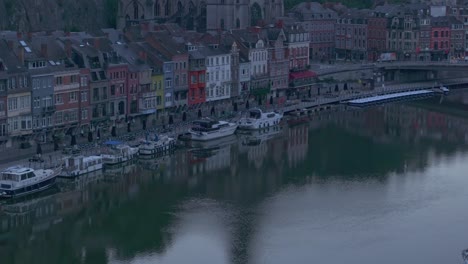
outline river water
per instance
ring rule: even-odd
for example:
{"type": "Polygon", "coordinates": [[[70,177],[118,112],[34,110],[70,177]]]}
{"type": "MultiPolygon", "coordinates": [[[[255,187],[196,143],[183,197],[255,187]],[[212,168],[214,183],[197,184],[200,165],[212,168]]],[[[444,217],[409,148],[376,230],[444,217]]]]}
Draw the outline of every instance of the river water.
{"type": "Polygon", "coordinates": [[[315,116],[309,124],[224,139],[207,146],[196,146],[190,150],[178,151],[170,157],[144,160],[70,181],[61,181],[57,189],[23,201],[16,201],[2,207],[0,219],[0,263],[116,263],[136,263],[335,263],[339,264],[388,263],[462,263],[461,251],[468,247],[468,147],[468,121],[461,112],[445,111],[441,104],[433,104],[442,109],[435,110],[429,102],[425,105],[390,105],[364,109],[337,110],[315,116]]]}

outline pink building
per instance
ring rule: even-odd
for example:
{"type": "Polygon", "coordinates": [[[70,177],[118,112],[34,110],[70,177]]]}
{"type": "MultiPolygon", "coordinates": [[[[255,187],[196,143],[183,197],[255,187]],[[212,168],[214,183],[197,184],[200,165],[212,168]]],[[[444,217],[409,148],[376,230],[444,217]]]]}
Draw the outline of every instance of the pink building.
{"type": "Polygon", "coordinates": [[[64,69],[59,69],[54,72],[54,100],[56,109],[55,116],[55,127],[61,127],[66,130],[73,127],[77,127],[79,120],[79,108],[80,88],[80,70],[76,68],[69,69],[63,68],[64,69]]]}
{"type": "Polygon", "coordinates": [[[287,46],[287,55],[289,58],[289,66],[290,70],[302,70],[306,69],[310,65],[309,60],[309,49],[310,35],[298,24],[294,24],[292,25],[288,25],[283,28],[286,36],[287,46]]]}
{"type": "Polygon", "coordinates": [[[112,120],[120,121],[124,120],[127,114],[128,95],[127,90],[128,90],[127,83],[128,65],[119,61],[115,61],[115,63],[109,64],[107,71],[109,82],[109,115],[112,120]]]}
{"type": "Polygon", "coordinates": [[[431,19],[432,26],[431,33],[430,48],[433,52],[432,57],[433,60],[439,60],[446,59],[450,50],[451,44],[451,37],[450,26],[449,22],[448,17],[436,17],[431,19]]]}

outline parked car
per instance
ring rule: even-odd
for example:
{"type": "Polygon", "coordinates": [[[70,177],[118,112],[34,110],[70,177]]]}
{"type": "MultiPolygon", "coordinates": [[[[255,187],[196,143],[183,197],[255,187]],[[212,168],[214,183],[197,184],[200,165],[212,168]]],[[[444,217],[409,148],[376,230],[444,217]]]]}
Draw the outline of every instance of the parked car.
{"type": "Polygon", "coordinates": [[[29,162],[40,162],[40,163],[44,162],[44,160],[41,155],[37,154],[35,155],[33,155],[29,160],[29,162]]]}

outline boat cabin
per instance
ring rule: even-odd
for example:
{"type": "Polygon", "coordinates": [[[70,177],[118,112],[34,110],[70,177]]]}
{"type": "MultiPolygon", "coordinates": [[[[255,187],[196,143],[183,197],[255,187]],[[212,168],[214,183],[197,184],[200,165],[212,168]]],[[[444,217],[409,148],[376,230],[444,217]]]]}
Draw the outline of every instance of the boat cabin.
{"type": "Polygon", "coordinates": [[[219,128],[230,125],[227,123],[220,123],[220,122],[209,119],[201,119],[203,120],[198,120],[193,122],[193,125],[192,130],[195,131],[212,131],[219,130],[219,128]]]}
{"type": "Polygon", "coordinates": [[[89,167],[92,166],[97,165],[102,163],[102,157],[98,156],[91,156],[87,157],[81,156],[76,156],[74,157],[69,157],[64,160],[64,164],[65,168],[70,169],[75,169],[84,170],[89,167]]]}
{"type": "Polygon", "coordinates": [[[29,179],[34,178],[36,175],[33,169],[24,167],[12,167],[3,171],[0,175],[0,188],[3,189],[11,189],[12,185],[16,185],[12,182],[20,182],[29,179]]]}
{"type": "Polygon", "coordinates": [[[262,111],[259,109],[251,109],[249,112],[249,117],[255,119],[260,119],[262,116],[262,111]]]}

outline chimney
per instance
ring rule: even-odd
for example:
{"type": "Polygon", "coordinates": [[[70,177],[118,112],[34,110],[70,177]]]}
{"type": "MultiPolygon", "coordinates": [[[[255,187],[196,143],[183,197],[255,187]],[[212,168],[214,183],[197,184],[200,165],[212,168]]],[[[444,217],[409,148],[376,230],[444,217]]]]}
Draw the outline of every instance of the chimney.
{"type": "Polygon", "coordinates": [[[71,40],[67,39],[65,41],[65,48],[66,56],[69,58],[71,58],[72,50],[71,44],[71,40]]]}
{"type": "Polygon", "coordinates": [[[22,39],[22,33],[18,31],[17,33],[17,37],[18,41],[20,39],[22,39]]]}
{"type": "Polygon", "coordinates": [[[147,61],[147,53],[145,51],[140,51],[139,54],[140,61],[141,59],[145,64],[147,61]]]}
{"type": "Polygon", "coordinates": [[[95,39],[94,37],[94,48],[99,49],[100,47],[100,39],[96,37],[95,39]]]}
{"type": "Polygon", "coordinates": [[[22,46],[18,46],[18,58],[21,66],[24,66],[24,48],[22,46]]]}
{"type": "Polygon", "coordinates": [[[48,55],[48,50],[47,50],[48,48],[46,43],[42,43],[41,46],[41,56],[47,59],[48,55]]]}

